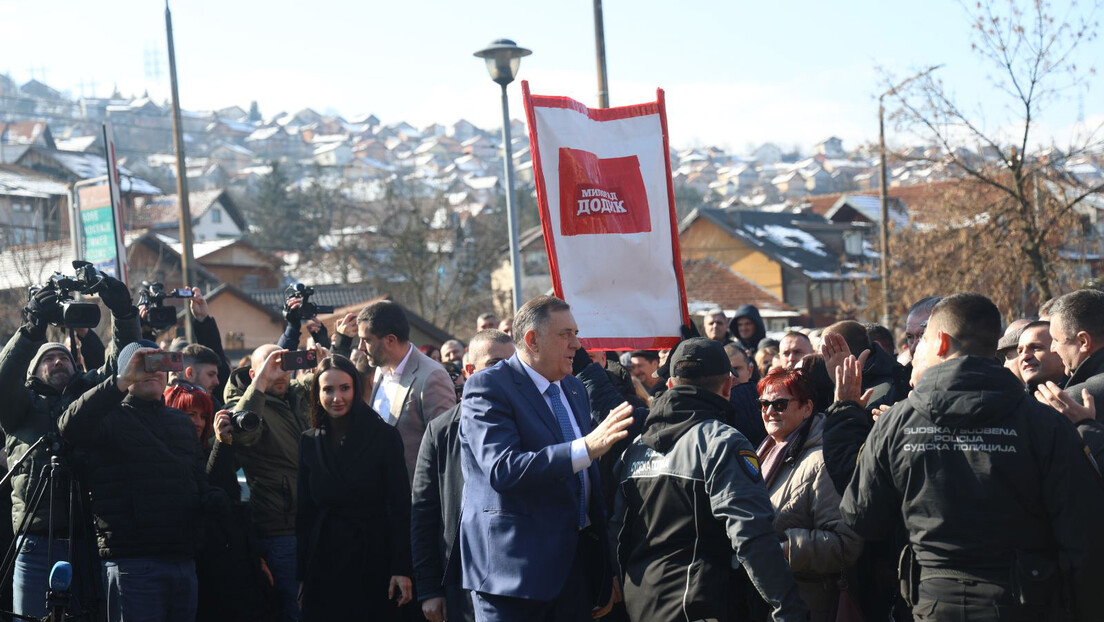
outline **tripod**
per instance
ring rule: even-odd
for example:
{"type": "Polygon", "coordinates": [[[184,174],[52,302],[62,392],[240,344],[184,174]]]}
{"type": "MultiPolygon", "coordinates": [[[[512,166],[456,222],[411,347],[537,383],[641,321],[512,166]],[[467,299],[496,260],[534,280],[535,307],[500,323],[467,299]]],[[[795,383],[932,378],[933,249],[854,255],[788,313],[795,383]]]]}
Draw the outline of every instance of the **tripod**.
{"type": "Polygon", "coordinates": [[[84,620],[95,622],[101,619],[100,569],[91,550],[85,551],[82,557],[87,567],[77,574],[78,592],[81,596],[78,610],[73,610],[72,586],[74,553],[76,530],[80,525],[83,546],[91,548],[92,534],[79,483],[73,475],[64,452],[64,442],[54,433],[49,433],[36,440],[0,481],[1,489],[40,448],[45,448],[50,458],[49,463],[43,466],[40,476],[26,502],[26,510],[0,567],[0,580],[6,581],[13,577],[16,557],[34,519],[41,512],[43,497],[49,494],[47,505],[47,564],[55,563],[50,574],[49,589],[42,595],[48,607],[48,614],[41,618],[0,610],[0,620],[40,620],[54,622],[66,620],[84,620]],[[68,486],[68,529],[64,558],[55,558],[54,545],[55,498],[61,485],[68,486]]]}

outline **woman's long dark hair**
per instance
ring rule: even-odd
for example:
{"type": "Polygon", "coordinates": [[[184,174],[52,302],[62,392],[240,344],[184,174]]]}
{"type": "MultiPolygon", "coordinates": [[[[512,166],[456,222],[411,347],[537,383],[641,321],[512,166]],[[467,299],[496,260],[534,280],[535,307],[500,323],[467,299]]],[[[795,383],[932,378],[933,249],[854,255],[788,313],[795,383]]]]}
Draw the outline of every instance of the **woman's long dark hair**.
{"type": "Polygon", "coordinates": [[[320,385],[320,377],[326,371],[335,369],[344,372],[352,378],[353,386],[353,402],[350,406],[350,413],[363,400],[362,393],[362,379],[356,368],[355,364],[349,359],[340,355],[332,355],[322,360],[315,369],[311,389],[311,396],[312,402],[311,406],[310,423],[311,427],[318,429],[328,427],[330,417],[321,404],[320,385]]]}

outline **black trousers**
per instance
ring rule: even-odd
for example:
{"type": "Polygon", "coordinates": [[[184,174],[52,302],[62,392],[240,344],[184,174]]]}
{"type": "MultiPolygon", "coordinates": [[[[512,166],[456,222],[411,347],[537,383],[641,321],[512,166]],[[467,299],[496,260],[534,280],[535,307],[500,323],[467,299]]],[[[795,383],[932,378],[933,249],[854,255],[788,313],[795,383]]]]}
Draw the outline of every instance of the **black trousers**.
{"type": "Polygon", "coordinates": [[[1060,620],[1058,612],[1046,607],[1033,607],[1020,605],[1015,597],[1011,588],[1007,586],[956,579],[922,579],[918,589],[919,598],[913,608],[914,619],[918,622],[1046,622],[1060,620]]]}

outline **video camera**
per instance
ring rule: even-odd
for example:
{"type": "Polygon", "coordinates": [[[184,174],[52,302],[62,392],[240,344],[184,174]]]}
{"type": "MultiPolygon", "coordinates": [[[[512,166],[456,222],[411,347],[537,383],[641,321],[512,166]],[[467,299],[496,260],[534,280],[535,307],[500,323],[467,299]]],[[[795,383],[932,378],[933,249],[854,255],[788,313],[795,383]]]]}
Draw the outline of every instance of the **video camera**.
{"type": "Polygon", "coordinates": [[[291,308],[285,301],[284,316],[290,322],[297,321],[305,321],[315,317],[319,313],[329,314],[335,311],[334,306],[317,305],[309,301],[310,297],[315,293],[314,288],[296,282],[293,286],[288,286],[286,300],[298,299],[301,301],[298,308],[291,308]]]}
{"type": "Polygon", "coordinates": [[[138,306],[146,306],[146,316],[141,322],[155,330],[163,330],[172,326],[177,323],[177,308],[172,306],[165,306],[163,301],[167,298],[191,298],[195,295],[192,290],[186,288],[165,290],[162,283],[143,281],[139,296],[138,306]]]}
{"type": "Polygon", "coordinates": [[[94,294],[98,291],[103,280],[102,276],[91,263],[83,261],[73,261],[74,277],[55,272],[43,285],[29,288],[29,296],[33,298],[40,290],[52,290],[56,296],[57,306],[39,312],[43,320],[56,326],[74,329],[81,328],[93,328],[100,323],[100,310],[98,304],[73,301],[74,293],[87,295],[94,294]]]}

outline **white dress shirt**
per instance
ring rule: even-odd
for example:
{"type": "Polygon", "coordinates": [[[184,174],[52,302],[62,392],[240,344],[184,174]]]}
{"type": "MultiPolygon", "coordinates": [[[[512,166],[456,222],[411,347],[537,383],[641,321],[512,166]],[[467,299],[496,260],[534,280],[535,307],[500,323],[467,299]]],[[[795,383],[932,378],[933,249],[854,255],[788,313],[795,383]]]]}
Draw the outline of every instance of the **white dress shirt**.
{"type": "Polygon", "coordinates": [[[400,381],[402,375],[414,349],[414,344],[410,344],[407,353],[392,373],[383,368],[380,382],[380,386],[376,393],[372,406],[383,420],[389,424],[394,425],[398,422],[390,415],[391,404],[401,386],[400,381]]]}
{"type": "MultiPolygon", "coordinates": [[[[573,472],[577,473],[589,467],[592,462],[590,458],[580,429],[575,418],[574,413],[564,391],[560,381],[552,382],[526,364],[519,355],[518,359],[522,366],[553,413],[551,398],[545,393],[550,385],[554,384],[560,389],[559,398],[567,413],[571,414],[569,421],[576,438],[572,440],[570,450],[573,472]]],[[[583,480],[586,507],[589,509],[591,494],[589,480],[584,474],[583,480]]],[[[587,515],[586,524],[590,525],[589,510],[587,515]]]]}

